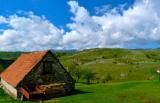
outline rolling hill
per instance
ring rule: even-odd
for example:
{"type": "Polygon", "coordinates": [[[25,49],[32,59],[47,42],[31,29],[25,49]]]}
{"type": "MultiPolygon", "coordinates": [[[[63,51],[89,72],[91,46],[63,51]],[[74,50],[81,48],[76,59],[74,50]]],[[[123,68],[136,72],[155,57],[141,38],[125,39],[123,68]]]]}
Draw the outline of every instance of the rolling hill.
{"type": "MultiPolygon", "coordinates": [[[[73,95],[55,98],[44,102],[46,103],[69,103],[73,102],[82,103],[159,103],[160,97],[159,99],[160,89],[160,83],[158,80],[158,76],[156,72],[160,65],[160,49],[148,50],[139,50],[117,49],[112,49],[104,48],[100,49],[96,48],[94,49],[89,49],[81,51],[60,51],[56,52],[57,57],[59,58],[61,62],[64,66],[72,75],[76,79],[75,73],[81,73],[79,83],[76,84],[76,88],[79,92],[73,95]],[[83,77],[87,71],[91,72],[95,75],[91,77],[91,81],[92,85],[86,85],[86,78],[83,77]],[[107,79],[107,82],[103,82],[104,78],[107,79]]],[[[9,65],[10,63],[5,61],[15,60],[21,53],[19,52],[0,52],[0,71],[3,71],[6,64],[9,65]]],[[[4,91],[0,88],[0,103],[18,103],[21,101],[14,100],[10,97],[4,93],[4,91]]],[[[24,101],[24,103],[35,103],[30,101],[24,101]]]]}
{"type": "Polygon", "coordinates": [[[109,74],[112,78],[111,82],[112,81],[121,81],[136,80],[140,80],[155,79],[157,76],[156,71],[157,69],[160,65],[160,51],[159,49],[149,50],[137,50],[117,49],[109,49],[103,48],[105,49],[91,49],[80,51],[74,54],[70,55],[64,55],[60,56],[60,60],[65,67],[69,69],[70,67],[71,69],[73,65],[76,65],[74,66],[83,70],[89,70],[95,72],[98,79],[99,78],[100,79],[109,74]]]}
{"type": "MultiPolygon", "coordinates": [[[[142,80],[153,79],[157,78],[157,74],[156,71],[157,69],[160,65],[160,51],[159,49],[147,50],[138,50],[120,49],[118,48],[114,49],[102,48],[100,49],[96,48],[94,49],[88,49],[81,51],[75,51],[77,50],[71,51],[55,51],[56,54],[59,59],[66,69],[70,70],[72,68],[78,68],[81,70],[88,70],[94,72],[96,75],[96,79],[99,83],[104,77],[106,77],[108,74],[111,78],[110,82],[120,81],[137,80],[142,80]]],[[[19,52],[0,52],[0,71],[2,71],[6,65],[10,65],[8,64],[12,62],[5,62],[3,61],[13,60],[17,58],[21,53],[19,52]]]]}

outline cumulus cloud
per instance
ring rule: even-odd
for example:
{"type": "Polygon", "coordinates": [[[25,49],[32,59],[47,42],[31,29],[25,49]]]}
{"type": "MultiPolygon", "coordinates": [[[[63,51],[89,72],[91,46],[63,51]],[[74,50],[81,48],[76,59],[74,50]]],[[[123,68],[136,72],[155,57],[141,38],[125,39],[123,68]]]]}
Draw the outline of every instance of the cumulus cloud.
{"type": "Polygon", "coordinates": [[[131,7],[126,10],[122,8],[125,6],[119,6],[110,10],[103,13],[104,14],[100,16],[94,15],[90,15],[90,14],[84,7],[80,6],[79,5],[76,1],[71,1],[68,3],[71,7],[71,11],[74,15],[74,17],[72,17],[73,23],[71,23],[67,25],[70,29],[71,31],[66,33],[66,34],[63,38],[63,42],[68,45],[72,45],[73,47],[82,49],[86,48],[95,47],[120,47],[124,48],[141,47],[141,48],[145,47],[150,44],[159,44],[160,38],[160,19],[160,11],[159,7],[160,1],[158,0],[137,0],[132,7],[131,7]],[[121,10],[122,12],[121,13],[117,10],[121,10]]]}
{"type": "Polygon", "coordinates": [[[159,4],[160,6],[160,0],[137,0],[133,5],[127,9],[124,9],[125,5],[121,4],[120,6],[113,8],[105,7],[96,9],[96,13],[101,13],[101,15],[91,15],[89,11],[84,7],[80,6],[77,1],[69,1],[68,4],[70,7],[70,11],[73,15],[71,18],[72,22],[66,25],[69,31],[62,30],[49,21],[44,17],[36,16],[31,12],[23,16],[16,15],[12,15],[8,17],[0,16],[0,24],[4,24],[9,27],[0,32],[0,50],[32,50],[55,49],[77,49],[96,48],[107,47],[114,48],[112,47],[125,48],[135,48],[139,47],[141,48],[160,44],[160,9],[159,4]]]}
{"type": "Polygon", "coordinates": [[[14,15],[7,17],[2,17],[2,22],[5,22],[9,27],[9,28],[3,31],[0,35],[0,50],[4,50],[13,51],[17,50],[20,51],[24,50],[28,51],[48,49],[55,48],[61,48],[60,44],[60,40],[62,39],[63,34],[63,30],[61,30],[55,26],[50,22],[43,17],[36,16],[32,13],[28,13],[27,16],[20,16],[14,15]]]}
{"type": "Polygon", "coordinates": [[[0,24],[6,23],[7,21],[5,17],[1,16],[0,17],[0,24]]]}

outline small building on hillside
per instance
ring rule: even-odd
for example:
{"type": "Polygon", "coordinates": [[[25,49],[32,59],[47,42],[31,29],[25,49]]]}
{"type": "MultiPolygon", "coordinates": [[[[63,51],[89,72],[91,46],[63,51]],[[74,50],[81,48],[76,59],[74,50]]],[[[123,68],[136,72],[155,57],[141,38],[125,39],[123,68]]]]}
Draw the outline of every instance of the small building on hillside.
{"type": "Polygon", "coordinates": [[[33,100],[36,99],[48,99],[54,97],[60,96],[62,95],[66,95],[67,93],[71,93],[74,89],[75,84],[73,79],[71,76],[65,69],[61,64],[59,61],[51,51],[38,51],[40,52],[35,52],[22,54],[6,69],[1,73],[1,84],[3,89],[11,96],[17,99],[22,99],[24,98],[33,100]]]}

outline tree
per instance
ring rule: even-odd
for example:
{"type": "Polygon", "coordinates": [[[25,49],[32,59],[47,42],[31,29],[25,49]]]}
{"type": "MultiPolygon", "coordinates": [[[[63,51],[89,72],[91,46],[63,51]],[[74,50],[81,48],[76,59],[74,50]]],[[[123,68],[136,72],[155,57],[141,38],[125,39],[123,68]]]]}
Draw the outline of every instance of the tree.
{"type": "Polygon", "coordinates": [[[83,78],[84,77],[85,80],[86,78],[86,83],[89,84],[90,84],[92,79],[94,79],[94,78],[96,74],[96,73],[89,70],[85,70],[84,74],[83,78]]]}
{"type": "Polygon", "coordinates": [[[76,69],[77,64],[73,62],[74,63],[72,63],[69,65],[68,66],[67,71],[72,75],[74,71],[75,67],[76,69]]]}
{"type": "Polygon", "coordinates": [[[79,66],[77,63],[73,62],[73,63],[69,65],[68,70],[68,71],[72,76],[75,80],[77,83],[82,76],[83,72],[83,71],[79,66]]]}
{"type": "Polygon", "coordinates": [[[77,82],[78,82],[80,78],[81,78],[83,74],[83,70],[79,67],[76,67],[73,72],[74,77],[75,75],[76,81],[77,82]]]}

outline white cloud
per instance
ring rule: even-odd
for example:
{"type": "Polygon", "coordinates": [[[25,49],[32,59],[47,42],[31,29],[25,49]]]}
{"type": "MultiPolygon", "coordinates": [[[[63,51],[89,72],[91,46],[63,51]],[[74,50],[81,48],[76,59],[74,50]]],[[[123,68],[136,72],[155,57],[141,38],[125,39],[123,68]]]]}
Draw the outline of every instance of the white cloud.
{"type": "Polygon", "coordinates": [[[158,0],[137,0],[133,6],[126,10],[123,9],[123,6],[119,6],[122,8],[113,8],[110,12],[106,11],[102,16],[90,15],[88,11],[83,7],[79,6],[77,2],[75,1],[70,1],[69,4],[71,8],[71,12],[75,15],[72,17],[73,23],[68,24],[68,28],[69,27],[71,31],[66,33],[66,34],[63,38],[63,42],[68,45],[71,45],[76,48],[81,49],[93,47],[119,47],[130,48],[136,45],[139,47],[142,47],[151,43],[155,43],[159,44],[160,38],[160,33],[159,35],[160,27],[160,7],[159,9],[160,1],[158,0]],[[122,15],[116,10],[122,10],[122,15]]]}
{"type": "Polygon", "coordinates": [[[32,13],[31,13],[26,17],[14,15],[13,15],[7,18],[3,17],[3,18],[7,19],[7,26],[8,24],[10,28],[3,31],[1,35],[0,33],[0,50],[7,50],[11,51],[16,50],[31,50],[29,51],[35,50],[50,49],[54,47],[56,48],[60,48],[60,41],[62,38],[63,34],[63,30],[61,30],[59,29],[50,22],[44,18],[42,17],[36,16],[32,13]]]}
{"type": "Polygon", "coordinates": [[[44,17],[40,17],[35,15],[31,12],[25,14],[25,16],[12,15],[7,17],[0,16],[0,24],[5,24],[9,26],[9,28],[4,30],[0,33],[0,50],[38,50],[55,48],[62,49],[68,49],[72,48],[77,49],[93,48],[100,47],[121,47],[125,48],[140,47],[146,47],[155,44],[160,45],[160,9],[159,4],[160,6],[160,0],[137,0],[131,7],[126,10],[124,8],[125,5],[121,5],[115,8],[102,8],[103,10],[99,9],[101,8],[96,9],[96,12],[100,12],[103,14],[99,16],[95,15],[91,15],[87,9],[81,6],[75,1],[69,1],[68,4],[70,7],[70,11],[73,15],[71,18],[72,22],[66,25],[70,31],[67,32],[57,27],[49,21],[44,17]],[[119,9],[123,13],[121,14],[119,13],[119,9]]]}
{"type": "Polygon", "coordinates": [[[0,17],[0,24],[6,23],[7,21],[5,17],[1,16],[0,17]]]}

